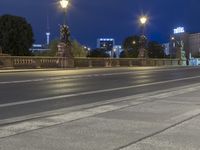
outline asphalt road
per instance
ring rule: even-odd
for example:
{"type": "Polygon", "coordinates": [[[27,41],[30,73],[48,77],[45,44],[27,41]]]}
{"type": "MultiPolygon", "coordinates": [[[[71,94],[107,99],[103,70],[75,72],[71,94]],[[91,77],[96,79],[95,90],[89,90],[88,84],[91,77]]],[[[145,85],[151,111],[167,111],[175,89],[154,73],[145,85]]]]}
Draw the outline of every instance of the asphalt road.
{"type": "Polygon", "coordinates": [[[37,71],[0,73],[0,120],[23,116],[48,111],[75,106],[108,100],[128,96],[161,90],[188,85],[200,82],[200,67],[195,67],[153,68],[136,68],[115,68],[68,70],[37,71]]]}

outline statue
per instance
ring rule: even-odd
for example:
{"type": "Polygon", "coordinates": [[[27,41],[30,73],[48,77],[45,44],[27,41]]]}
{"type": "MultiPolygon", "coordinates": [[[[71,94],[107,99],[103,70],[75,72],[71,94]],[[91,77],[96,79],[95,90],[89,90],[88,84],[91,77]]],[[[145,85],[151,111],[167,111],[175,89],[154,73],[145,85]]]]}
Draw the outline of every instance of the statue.
{"type": "Polygon", "coordinates": [[[60,41],[58,45],[57,44],[58,49],[57,56],[62,58],[60,59],[59,59],[57,63],[58,63],[59,66],[60,64],[60,67],[73,67],[74,65],[72,50],[72,45],[70,39],[70,34],[69,27],[66,25],[60,25],[60,41]]]}
{"type": "Polygon", "coordinates": [[[186,60],[186,54],[184,49],[185,45],[184,47],[184,42],[182,41],[177,41],[177,46],[176,57],[182,60],[186,60]]]}
{"type": "Polygon", "coordinates": [[[60,38],[61,42],[68,44],[72,45],[71,44],[70,39],[70,34],[69,27],[66,25],[61,25],[60,28],[60,38]]]}

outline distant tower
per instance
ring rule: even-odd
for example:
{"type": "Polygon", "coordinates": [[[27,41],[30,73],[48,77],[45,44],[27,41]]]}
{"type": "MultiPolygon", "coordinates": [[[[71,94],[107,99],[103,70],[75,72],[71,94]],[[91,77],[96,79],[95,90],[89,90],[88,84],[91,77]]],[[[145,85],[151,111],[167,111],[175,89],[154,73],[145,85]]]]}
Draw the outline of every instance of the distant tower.
{"type": "Polygon", "coordinates": [[[49,21],[49,17],[47,15],[47,26],[46,39],[46,44],[49,45],[50,41],[50,30],[49,21]]]}

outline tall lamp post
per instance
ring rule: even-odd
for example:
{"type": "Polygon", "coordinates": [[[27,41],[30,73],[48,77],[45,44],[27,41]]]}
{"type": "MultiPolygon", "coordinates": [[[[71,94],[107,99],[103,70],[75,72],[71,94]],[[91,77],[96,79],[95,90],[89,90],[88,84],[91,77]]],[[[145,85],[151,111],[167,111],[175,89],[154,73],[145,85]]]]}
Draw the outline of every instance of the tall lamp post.
{"type": "Polygon", "coordinates": [[[60,1],[60,6],[62,7],[64,14],[64,18],[63,23],[64,24],[60,25],[60,43],[58,45],[58,56],[62,57],[66,57],[68,58],[73,57],[72,55],[71,48],[70,33],[69,28],[66,21],[66,16],[67,8],[69,4],[69,0],[60,0],[59,3],[60,1]]]}
{"type": "Polygon", "coordinates": [[[69,0],[61,0],[59,1],[64,13],[64,18],[63,23],[64,24],[60,25],[60,41],[58,45],[58,51],[57,56],[63,58],[60,61],[61,68],[62,67],[64,68],[69,67],[73,67],[74,65],[72,50],[72,46],[70,38],[70,33],[69,28],[66,21],[66,16],[67,8],[69,4],[69,0]]]}
{"type": "Polygon", "coordinates": [[[69,3],[69,1],[67,0],[60,0],[60,4],[62,8],[64,11],[64,20],[63,25],[66,25],[66,13],[67,7],[69,3]]]}
{"type": "Polygon", "coordinates": [[[146,16],[142,16],[139,18],[141,29],[140,44],[139,54],[138,57],[141,58],[146,58],[147,57],[147,53],[145,49],[147,38],[146,40],[145,32],[145,28],[148,21],[148,17],[146,16]]]}

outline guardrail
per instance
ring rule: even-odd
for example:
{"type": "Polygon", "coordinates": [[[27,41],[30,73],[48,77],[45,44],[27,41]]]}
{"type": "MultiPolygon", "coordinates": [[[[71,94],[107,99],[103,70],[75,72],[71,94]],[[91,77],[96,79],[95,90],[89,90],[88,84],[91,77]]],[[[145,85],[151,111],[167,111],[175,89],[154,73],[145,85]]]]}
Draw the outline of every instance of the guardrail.
{"type": "Polygon", "coordinates": [[[72,58],[72,59],[60,57],[34,57],[14,56],[0,56],[0,67],[4,67],[23,68],[62,68],[83,67],[120,67],[143,66],[168,66],[172,65],[172,66],[176,65],[180,65],[184,64],[182,60],[176,59],[153,59],[147,58],[149,59],[129,58],[121,58],[117,59],[113,58],[72,58]]]}

